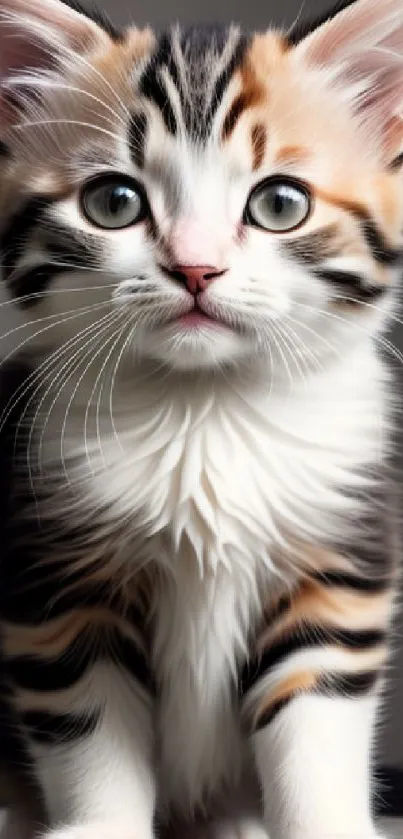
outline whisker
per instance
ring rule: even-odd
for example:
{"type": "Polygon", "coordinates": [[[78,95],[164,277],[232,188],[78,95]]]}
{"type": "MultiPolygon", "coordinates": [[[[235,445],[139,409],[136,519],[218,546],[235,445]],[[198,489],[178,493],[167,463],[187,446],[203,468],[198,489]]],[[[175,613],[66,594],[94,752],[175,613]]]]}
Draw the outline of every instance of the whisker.
{"type": "MultiPolygon", "coordinates": [[[[0,302],[0,309],[4,307],[11,306],[18,308],[18,304],[40,298],[51,297],[56,294],[71,293],[75,293],[117,288],[121,284],[118,282],[114,283],[107,283],[102,285],[84,286],[77,288],[72,287],[60,289],[51,289],[20,296],[16,299],[15,298],[0,302]]],[[[0,340],[7,336],[0,333],[0,340]]],[[[81,267],[79,270],[83,270],[81,267]]]]}
{"type": "MultiPolygon", "coordinates": [[[[294,323],[299,327],[302,328],[315,338],[319,339],[323,345],[330,349],[331,353],[337,355],[337,357],[341,359],[342,357],[341,353],[328,341],[322,335],[306,324],[302,321],[296,319],[287,313],[286,318],[294,323]]],[[[323,370],[323,365],[321,365],[321,369],[323,370]]]]}
{"type": "Polygon", "coordinates": [[[132,339],[136,328],[135,326],[130,329],[127,337],[123,343],[113,370],[109,394],[109,414],[114,437],[122,451],[123,451],[123,447],[121,443],[119,435],[117,431],[113,414],[113,396],[117,374],[123,355],[132,339]]]}
{"type": "Polygon", "coordinates": [[[278,336],[277,329],[277,325],[274,321],[271,324],[272,331],[271,336],[273,341],[282,360],[284,365],[287,372],[289,383],[289,396],[291,393],[293,379],[291,371],[285,355],[282,348],[281,344],[277,338],[279,337],[281,341],[281,336],[278,336]]]}
{"type": "Polygon", "coordinates": [[[112,94],[122,109],[130,119],[131,117],[130,111],[127,107],[115,89],[101,71],[97,68],[88,60],[87,60],[83,54],[74,52],[66,46],[65,46],[63,51],[67,57],[71,57],[75,67],[78,61],[88,69],[94,76],[98,77],[105,86],[112,94]]]}
{"type": "MultiPolygon", "coordinates": [[[[62,374],[64,370],[72,368],[76,369],[75,364],[76,359],[88,345],[92,339],[95,332],[95,339],[98,339],[99,335],[103,336],[104,332],[109,328],[110,324],[114,319],[116,313],[113,312],[106,315],[95,323],[80,332],[78,337],[86,339],[83,345],[79,344],[78,348],[68,359],[59,370],[58,375],[62,374]]],[[[55,398],[52,402],[42,425],[38,449],[39,471],[41,471],[43,444],[47,423],[59,395],[61,391],[58,391],[55,398]]],[[[72,344],[73,350],[77,345],[78,341],[74,340],[72,344]]],[[[67,352],[70,352],[71,347],[67,347],[67,352]]],[[[63,354],[67,354],[65,349],[63,354]]],[[[52,385],[54,384],[54,380],[52,380],[52,385]]]]}
{"type": "Polygon", "coordinates": [[[107,305],[110,305],[111,300],[105,301],[65,311],[61,313],[57,313],[45,316],[26,322],[15,327],[0,336],[0,340],[4,340],[17,332],[44,321],[54,320],[54,322],[47,325],[41,329],[30,335],[22,342],[18,346],[13,348],[7,355],[2,357],[0,369],[8,359],[17,352],[27,343],[47,331],[61,324],[95,311],[107,305]]]}
{"type": "MultiPolygon", "coordinates": [[[[105,305],[109,305],[109,300],[107,303],[97,304],[76,310],[70,310],[69,316],[61,319],[58,315],[56,321],[39,330],[32,335],[30,335],[11,350],[2,358],[0,365],[0,370],[8,362],[11,357],[20,351],[22,347],[26,345],[31,340],[44,332],[56,327],[63,323],[72,320],[77,317],[102,309],[105,305]]],[[[0,418],[0,433],[11,412],[18,403],[13,402],[9,410],[8,409],[9,404],[16,394],[13,395],[5,407],[0,418]]],[[[31,322],[31,325],[41,320],[46,320],[57,317],[54,314],[31,322]]],[[[26,327],[29,324],[25,324],[12,330],[3,337],[6,337],[19,329],[26,327]]],[[[25,386],[26,382],[16,390],[17,394],[21,388],[25,386]]],[[[37,374],[37,369],[28,378],[37,374]]]]}
{"type": "MultiPolygon", "coordinates": [[[[375,337],[371,331],[355,321],[354,324],[354,328],[358,328],[364,334],[385,348],[386,351],[396,359],[399,363],[403,364],[403,354],[392,342],[378,334],[375,337]]],[[[298,301],[297,305],[313,312],[349,325],[353,323],[344,317],[335,313],[302,303],[298,301]]]]}
{"type": "Polygon", "coordinates": [[[115,140],[119,141],[120,139],[119,135],[101,127],[88,122],[69,119],[51,119],[49,120],[33,120],[25,121],[13,127],[13,131],[20,132],[32,127],[44,127],[54,125],[73,125],[82,128],[89,128],[94,131],[96,131],[105,135],[111,137],[115,140]]]}
{"type": "MultiPolygon", "coordinates": [[[[277,322],[276,327],[279,333],[282,335],[284,346],[288,347],[289,354],[296,368],[298,376],[305,382],[307,381],[307,376],[300,364],[300,361],[298,357],[298,345],[292,337],[290,333],[290,327],[284,324],[277,322]]],[[[307,372],[310,373],[309,367],[306,366],[307,372]]]]}
{"type": "Polygon", "coordinates": [[[32,78],[28,74],[21,76],[16,76],[7,80],[7,87],[17,87],[22,85],[25,87],[30,86],[36,89],[39,87],[52,89],[63,90],[74,93],[78,93],[94,101],[107,111],[126,129],[126,123],[120,114],[109,105],[101,99],[88,91],[79,87],[64,83],[48,78],[42,78],[37,75],[32,74],[32,78]]]}
{"type": "MultiPolygon", "coordinates": [[[[68,417],[75,397],[84,378],[91,366],[113,339],[116,334],[116,329],[104,342],[104,335],[115,323],[121,319],[120,314],[115,312],[112,319],[102,331],[101,340],[96,342],[95,346],[100,345],[94,354],[93,347],[82,356],[81,365],[91,355],[89,362],[83,366],[84,368],[77,380],[69,399],[65,409],[61,431],[60,446],[60,451],[61,461],[66,482],[70,483],[64,452],[64,444],[67,427],[68,417]]],[[[87,463],[92,473],[91,464],[87,442],[85,427],[86,419],[85,413],[84,426],[84,443],[87,463]]]]}
{"type": "MultiPolygon", "coordinates": [[[[114,383],[124,351],[128,345],[129,341],[132,337],[135,327],[132,327],[133,317],[123,325],[123,327],[120,331],[109,352],[104,364],[104,369],[109,361],[113,352],[118,345],[127,329],[129,329],[128,334],[122,344],[112,371],[112,381],[110,387],[110,393],[114,383]]],[[[102,448],[100,428],[100,409],[103,390],[105,381],[103,381],[100,388],[96,408],[96,420],[97,438],[103,462],[104,468],[106,464],[102,448]]],[[[109,407],[111,426],[115,437],[116,429],[113,416],[111,412],[110,395],[109,396],[109,407]]],[[[100,373],[97,377],[100,378],[100,373]]],[[[118,440],[120,446],[119,437],[118,440]]]]}
{"type": "MultiPolygon", "coordinates": [[[[54,377],[52,368],[47,378],[51,380],[41,398],[30,424],[26,457],[30,486],[37,508],[37,513],[39,513],[34,483],[34,478],[31,463],[31,453],[33,440],[33,436],[40,411],[47,397],[51,390],[57,382],[66,366],[70,369],[75,370],[74,361],[77,355],[90,341],[87,330],[83,330],[86,340],[83,347],[78,351],[63,364],[54,377]]],[[[41,432],[40,445],[40,452],[38,449],[39,471],[40,474],[42,470],[42,449],[45,432],[51,412],[64,386],[62,378],[62,385],[58,390],[45,417],[41,432]]],[[[43,386],[45,379],[41,377],[41,380],[31,396],[27,405],[18,423],[15,438],[17,439],[20,427],[29,406],[34,399],[36,394],[43,386]]],[[[96,332],[96,339],[99,335],[99,322],[96,332]]],[[[113,316],[110,314],[104,317],[109,319],[113,316]]]]}

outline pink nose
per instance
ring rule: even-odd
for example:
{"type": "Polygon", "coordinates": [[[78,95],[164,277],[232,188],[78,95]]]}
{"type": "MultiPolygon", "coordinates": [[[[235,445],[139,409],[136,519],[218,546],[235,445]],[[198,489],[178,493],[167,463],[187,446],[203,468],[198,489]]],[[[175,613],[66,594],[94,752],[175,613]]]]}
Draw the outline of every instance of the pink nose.
{"type": "Polygon", "coordinates": [[[179,264],[172,267],[169,271],[165,270],[172,277],[186,286],[189,292],[195,295],[199,292],[204,291],[212,281],[224,275],[228,269],[221,269],[212,266],[186,265],[179,264]]]}

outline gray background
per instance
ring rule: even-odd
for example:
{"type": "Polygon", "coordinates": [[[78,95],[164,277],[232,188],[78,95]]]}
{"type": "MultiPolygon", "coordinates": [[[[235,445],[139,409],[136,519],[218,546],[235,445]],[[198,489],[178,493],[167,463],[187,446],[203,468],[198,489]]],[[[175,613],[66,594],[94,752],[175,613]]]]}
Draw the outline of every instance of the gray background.
{"type": "MultiPolygon", "coordinates": [[[[141,25],[148,23],[159,26],[175,20],[197,22],[207,21],[213,22],[234,20],[250,29],[266,29],[273,22],[278,25],[290,26],[299,15],[314,14],[332,6],[334,0],[279,0],[270,0],[209,0],[161,0],[148,0],[144,3],[136,2],[132,0],[97,0],[97,5],[106,10],[114,22],[124,24],[129,21],[141,25]]],[[[91,0],[83,0],[83,5],[92,6],[91,0]]]]}

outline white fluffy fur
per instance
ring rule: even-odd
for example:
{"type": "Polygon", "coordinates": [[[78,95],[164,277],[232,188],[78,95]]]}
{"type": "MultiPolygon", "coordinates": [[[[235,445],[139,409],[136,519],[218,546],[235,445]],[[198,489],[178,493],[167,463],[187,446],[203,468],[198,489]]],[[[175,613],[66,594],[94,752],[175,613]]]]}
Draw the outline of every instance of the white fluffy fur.
{"type": "MultiPolygon", "coordinates": [[[[191,240],[195,264],[218,265],[229,270],[201,295],[203,309],[223,322],[187,330],[170,321],[192,310],[194,298],[160,270],[159,242],[150,242],[143,224],[110,234],[94,230],[81,214],[75,193],[54,205],[55,218],[77,232],[98,235],[103,271],[60,275],[42,305],[32,311],[31,338],[42,364],[43,395],[30,420],[39,430],[39,448],[34,451],[46,478],[61,473],[76,495],[56,494],[47,518],[70,517],[78,525],[95,516],[129,581],[149,562],[160,572],[153,594],[155,633],[152,654],[159,699],[156,709],[149,707],[132,682],[113,666],[97,664],[77,689],[65,696],[75,709],[101,707],[100,727],[86,740],[69,746],[36,748],[39,770],[53,822],[69,825],[53,832],[54,839],[150,839],[156,786],[159,802],[190,815],[205,795],[226,783],[235,790],[255,751],[263,794],[265,829],[273,827],[273,839],[375,839],[369,811],[369,756],[375,698],[358,700],[300,697],[251,743],[242,738],[235,682],[237,666],[246,653],[249,632],[261,614],[263,594],[294,584],[297,569],[278,560],[290,539],[318,545],[339,535],[343,512],[359,523],[361,508],[353,495],[370,485],[360,468],[382,461],[386,428],[385,375],[372,341],[382,328],[393,295],[385,295],[386,303],[338,314],[329,305],[331,291],[306,268],[287,259],[277,239],[252,228],[245,243],[237,241],[235,231],[248,195],[263,173],[251,173],[251,160],[237,159],[241,140],[228,157],[212,143],[206,151],[172,140],[155,118],[147,150],[154,164],[142,176],[159,231],[177,243],[184,217],[200,232],[191,240]],[[339,487],[352,491],[347,499],[339,487]]],[[[43,16],[62,13],[55,3],[42,0],[42,15],[32,27],[25,0],[2,2],[7,27],[15,25],[15,13],[25,8],[25,26],[48,43],[53,29],[43,16]]],[[[349,671],[349,656],[325,648],[296,655],[283,666],[290,674],[312,660],[320,671],[330,663],[349,671]]],[[[137,177],[124,132],[105,130],[116,170],[137,177]]],[[[381,38],[390,36],[402,16],[394,0],[385,0],[387,18],[381,38]]],[[[311,41],[306,58],[314,64],[332,48],[327,36],[311,41]]],[[[369,253],[351,266],[376,283],[378,268],[369,253]]],[[[62,53],[83,18],[67,13],[67,35],[59,40],[62,53]]],[[[253,820],[243,824],[242,835],[250,839],[262,836],[263,829],[253,820]]],[[[39,700],[56,706],[64,699],[54,696],[39,700]]],[[[379,22],[375,11],[370,16],[372,36],[379,22]]],[[[315,232],[315,220],[309,219],[305,233],[315,232]]],[[[360,17],[349,39],[355,45],[360,17]]],[[[218,835],[228,836],[228,826],[223,822],[218,835]]],[[[364,20],[369,0],[360,0],[364,20]]],[[[364,46],[378,44],[369,34],[364,46]]],[[[308,177],[303,165],[295,176],[308,177]]],[[[40,257],[30,252],[30,265],[40,257]]]]}
{"type": "MultiPolygon", "coordinates": [[[[205,792],[217,790],[224,780],[236,788],[249,755],[242,741],[234,694],[235,664],[245,650],[247,631],[259,615],[262,580],[273,589],[285,580],[274,562],[284,531],[315,541],[334,531],[346,501],[334,490],[341,477],[352,481],[355,468],[369,459],[376,461],[382,450],[382,375],[372,348],[365,341],[362,347],[323,376],[295,382],[292,396],[286,384],[273,394],[262,370],[243,379],[236,371],[218,386],[205,375],[168,377],[148,367],[115,383],[115,435],[108,426],[108,386],[100,409],[101,445],[90,425],[86,452],[83,448],[82,417],[86,386],[72,400],[65,430],[65,465],[70,482],[80,481],[82,502],[78,504],[84,515],[106,501],[111,511],[102,525],[112,533],[116,521],[132,520],[135,529],[122,540],[121,557],[129,575],[145,562],[158,558],[165,573],[155,597],[156,631],[153,661],[161,695],[158,714],[160,804],[174,805],[188,814],[205,792]],[[69,456],[81,452],[79,471],[70,464],[69,456]]],[[[360,720],[369,701],[308,700],[297,702],[271,730],[256,737],[264,794],[268,796],[274,778],[284,779],[283,796],[289,791],[290,812],[305,804],[304,776],[289,780],[262,756],[268,739],[277,744],[282,731],[299,731],[303,750],[311,736],[313,773],[334,764],[329,785],[339,776],[357,778],[357,799],[351,823],[347,817],[336,826],[342,839],[373,839],[366,805],[360,810],[358,791],[366,803],[367,779],[363,767],[358,781],[358,765],[366,766],[368,744],[355,743],[351,756],[351,730],[344,717],[360,720]],[[345,747],[336,762],[311,732],[311,703],[317,702],[324,727],[333,730],[340,706],[338,737],[345,736],[345,747]],[[305,707],[309,714],[305,733],[305,707]]],[[[42,778],[55,801],[56,765],[64,764],[61,800],[65,801],[66,771],[79,778],[79,766],[88,761],[88,777],[93,778],[99,760],[103,775],[114,755],[117,785],[103,787],[105,812],[125,813],[126,781],[119,793],[120,757],[114,730],[127,732],[121,770],[130,775],[126,760],[133,761],[133,773],[140,756],[136,739],[138,715],[129,716],[130,696],[118,697],[119,681],[106,673],[94,682],[94,694],[111,695],[111,743],[104,748],[105,724],[89,744],[52,754],[45,748],[42,778]]],[[[333,828],[333,805],[329,795],[329,810],[323,799],[315,822],[303,820],[287,832],[274,832],[273,839],[324,839],[333,828]]],[[[54,404],[43,441],[43,462],[46,468],[60,456],[60,429],[66,404],[70,403],[74,381],[54,404]]],[[[350,669],[349,655],[321,649],[298,654],[284,665],[290,675],[302,667],[301,654],[311,666],[350,669]]],[[[98,804],[93,805],[81,780],[73,791],[78,796],[75,808],[61,802],[54,810],[56,817],[99,819],[98,804]]],[[[294,745],[278,745],[285,760],[293,760],[299,737],[294,745]]],[[[292,584],[290,568],[285,579],[292,584]]],[[[297,766],[306,765],[303,754],[297,766]]]]}

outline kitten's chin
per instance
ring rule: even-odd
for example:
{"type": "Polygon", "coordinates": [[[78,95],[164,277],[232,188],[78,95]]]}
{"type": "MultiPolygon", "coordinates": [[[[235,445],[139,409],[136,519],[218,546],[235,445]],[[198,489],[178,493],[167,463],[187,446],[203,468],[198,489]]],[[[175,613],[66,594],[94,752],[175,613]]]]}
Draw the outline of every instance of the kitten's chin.
{"type": "Polygon", "coordinates": [[[177,329],[169,325],[144,335],[140,351],[142,356],[156,360],[176,370],[216,369],[224,366],[235,365],[254,354],[255,350],[249,339],[236,333],[230,329],[218,324],[208,324],[204,326],[200,325],[177,329]]]}

